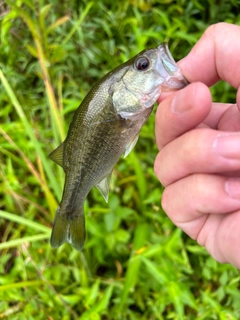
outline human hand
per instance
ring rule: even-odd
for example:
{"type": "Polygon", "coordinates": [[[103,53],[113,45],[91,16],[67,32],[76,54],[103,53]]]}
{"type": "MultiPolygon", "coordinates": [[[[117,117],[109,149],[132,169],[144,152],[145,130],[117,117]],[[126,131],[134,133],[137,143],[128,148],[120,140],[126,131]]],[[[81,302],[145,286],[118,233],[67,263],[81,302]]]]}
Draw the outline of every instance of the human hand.
{"type": "Polygon", "coordinates": [[[219,262],[230,263],[240,269],[240,115],[239,111],[240,105],[240,46],[240,27],[225,23],[219,23],[208,28],[204,34],[188,55],[178,63],[184,75],[191,84],[175,94],[163,100],[159,105],[156,116],[156,141],[160,151],[155,160],[155,172],[158,178],[165,188],[162,197],[162,207],[172,221],[192,238],[207,249],[210,254],[219,262]],[[209,87],[221,79],[238,89],[236,104],[212,103],[209,87]]]}

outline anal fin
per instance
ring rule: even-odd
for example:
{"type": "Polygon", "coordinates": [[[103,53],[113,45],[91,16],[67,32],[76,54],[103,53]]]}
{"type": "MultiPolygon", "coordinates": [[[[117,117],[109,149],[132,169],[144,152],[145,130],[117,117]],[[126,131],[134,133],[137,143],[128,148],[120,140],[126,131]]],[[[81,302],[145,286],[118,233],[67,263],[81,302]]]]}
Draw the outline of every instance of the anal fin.
{"type": "Polygon", "coordinates": [[[106,202],[108,202],[109,188],[110,182],[112,171],[109,174],[103,178],[97,185],[96,183],[96,186],[101,193],[104,198],[106,202]]]}

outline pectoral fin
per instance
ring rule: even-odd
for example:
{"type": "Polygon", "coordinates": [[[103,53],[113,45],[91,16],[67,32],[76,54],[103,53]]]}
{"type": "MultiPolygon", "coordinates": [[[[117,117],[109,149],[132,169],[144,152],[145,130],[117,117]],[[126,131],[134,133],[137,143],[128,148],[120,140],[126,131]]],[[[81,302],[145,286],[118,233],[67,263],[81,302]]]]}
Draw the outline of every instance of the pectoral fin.
{"type": "Polygon", "coordinates": [[[139,135],[138,135],[134,137],[134,139],[129,142],[126,147],[124,155],[124,158],[128,156],[128,155],[132,150],[136,144],[138,140],[139,135]]]}
{"type": "Polygon", "coordinates": [[[63,153],[64,143],[61,143],[56,149],[49,154],[49,158],[60,166],[63,167],[63,153]]]}
{"type": "Polygon", "coordinates": [[[104,198],[106,202],[108,202],[108,198],[109,190],[110,180],[112,172],[112,170],[108,175],[101,180],[97,185],[96,183],[96,186],[101,193],[104,198]]]}

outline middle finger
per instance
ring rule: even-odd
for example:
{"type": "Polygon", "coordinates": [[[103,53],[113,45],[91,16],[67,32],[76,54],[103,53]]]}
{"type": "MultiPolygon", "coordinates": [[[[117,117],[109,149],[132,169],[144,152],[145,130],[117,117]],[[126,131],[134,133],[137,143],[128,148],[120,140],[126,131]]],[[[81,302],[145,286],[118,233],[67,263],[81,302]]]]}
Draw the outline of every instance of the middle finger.
{"type": "Polygon", "coordinates": [[[206,128],[201,128],[190,131],[175,139],[163,148],[156,157],[154,169],[157,176],[161,183],[166,186],[180,179],[193,173],[222,173],[232,171],[236,171],[240,169],[240,155],[239,151],[240,139],[240,132],[223,132],[206,128]]]}

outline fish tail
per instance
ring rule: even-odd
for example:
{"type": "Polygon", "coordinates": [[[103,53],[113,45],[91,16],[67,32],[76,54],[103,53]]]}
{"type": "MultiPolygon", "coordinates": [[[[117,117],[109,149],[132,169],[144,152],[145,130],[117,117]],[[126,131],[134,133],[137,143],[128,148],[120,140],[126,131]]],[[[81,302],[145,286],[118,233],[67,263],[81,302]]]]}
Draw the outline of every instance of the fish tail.
{"type": "Polygon", "coordinates": [[[76,208],[74,212],[71,212],[71,215],[67,215],[64,211],[64,213],[61,212],[61,207],[58,207],[53,225],[51,236],[50,243],[53,248],[56,248],[66,242],[70,243],[76,250],[80,251],[83,247],[85,239],[85,219],[84,215],[83,208],[76,208]]]}

